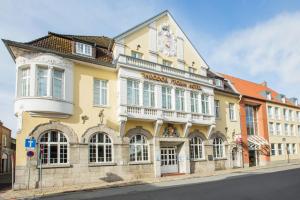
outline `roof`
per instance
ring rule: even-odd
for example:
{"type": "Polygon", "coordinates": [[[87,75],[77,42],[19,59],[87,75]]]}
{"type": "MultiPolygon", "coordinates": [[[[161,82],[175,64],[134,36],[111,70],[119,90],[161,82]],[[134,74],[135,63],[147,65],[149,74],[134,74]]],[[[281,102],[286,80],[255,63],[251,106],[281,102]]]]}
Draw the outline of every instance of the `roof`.
{"type": "Polygon", "coordinates": [[[266,85],[266,83],[257,83],[246,80],[241,79],[230,75],[223,74],[224,78],[228,79],[235,88],[241,95],[257,99],[275,103],[299,108],[300,106],[296,106],[293,102],[286,98],[286,103],[283,103],[281,100],[282,95],[266,85]],[[267,93],[271,94],[271,100],[267,99],[267,93]]]}
{"type": "Polygon", "coordinates": [[[207,76],[214,79],[217,78],[223,80],[223,88],[219,87],[215,87],[215,90],[228,93],[235,95],[238,95],[239,97],[239,93],[236,92],[234,88],[233,88],[228,80],[224,79],[224,77],[215,72],[214,72],[210,70],[207,71],[207,76]]]}
{"type": "Polygon", "coordinates": [[[36,39],[32,41],[23,43],[14,41],[4,40],[3,41],[15,60],[15,56],[16,57],[14,52],[11,48],[11,46],[29,50],[45,52],[54,53],[66,57],[96,64],[112,64],[113,59],[112,54],[112,47],[114,43],[114,39],[103,36],[97,36],[75,35],[68,35],[60,34],[49,32],[46,36],[36,39]],[[79,41],[84,42],[90,44],[94,46],[96,50],[95,54],[95,58],[91,58],[78,55],[73,53],[73,41],[79,41]]]}

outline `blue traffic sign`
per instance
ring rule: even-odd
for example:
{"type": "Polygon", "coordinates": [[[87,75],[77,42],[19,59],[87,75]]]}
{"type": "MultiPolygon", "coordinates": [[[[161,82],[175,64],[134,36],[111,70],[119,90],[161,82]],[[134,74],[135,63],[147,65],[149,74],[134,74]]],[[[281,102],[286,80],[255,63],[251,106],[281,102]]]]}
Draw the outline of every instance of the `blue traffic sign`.
{"type": "Polygon", "coordinates": [[[25,148],[27,148],[34,149],[36,146],[36,140],[33,138],[29,139],[25,139],[25,148]]]}

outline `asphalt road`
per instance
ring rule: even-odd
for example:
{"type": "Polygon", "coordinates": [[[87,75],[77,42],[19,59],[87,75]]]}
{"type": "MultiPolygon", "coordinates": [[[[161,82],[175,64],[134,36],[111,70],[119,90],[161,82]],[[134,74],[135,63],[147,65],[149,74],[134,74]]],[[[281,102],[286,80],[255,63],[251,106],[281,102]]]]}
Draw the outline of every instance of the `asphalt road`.
{"type": "Polygon", "coordinates": [[[300,169],[291,169],[291,170],[260,174],[255,172],[249,173],[243,173],[223,178],[219,180],[214,180],[209,182],[195,183],[172,186],[163,186],[159,187],[151,184],[125,187],[121,188],[102,189],[91,191],[85,191],[69,193],[62,195],[49,197],[44,199],[54,200],[59,199],[88,199],[111,200],[190,200],[236,200],[300,200],[300,169]]]}

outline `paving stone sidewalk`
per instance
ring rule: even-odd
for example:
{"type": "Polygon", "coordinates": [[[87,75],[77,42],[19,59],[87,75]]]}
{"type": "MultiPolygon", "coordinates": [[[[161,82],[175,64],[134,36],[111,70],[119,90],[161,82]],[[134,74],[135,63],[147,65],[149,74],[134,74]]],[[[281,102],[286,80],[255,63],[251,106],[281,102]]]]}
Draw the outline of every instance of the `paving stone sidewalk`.
{"type": "Polygon", "coordinates": [[[294,168],[300,168],[300,162],[294,162],[296,163],[275,164],[259,167],[243,168],[231,169],[216,171],[212,175],[206,176],[201,176],[197,174],[192,174],[175,176],[171,176],[158,178],[154,178],[144,179],[132,181],[119,181],[111,183],[94,183],[78,185],[73,185],[61,187],[55,187],[39,189],[21,190],[16,191],[10,190],[2,191],[0,194],[0,199],[31,199],[49,195],[78,191],[90,190],[101,189],[126,186],[144,184],[150,184],[162,182],[170,182],[178,180],[191,179],[217,176],[220,175],[231,174],[252,172],[261,171],[265,173],[269,170],[275,171],[277,167],[279,171],[286,170],[294,168]]]}

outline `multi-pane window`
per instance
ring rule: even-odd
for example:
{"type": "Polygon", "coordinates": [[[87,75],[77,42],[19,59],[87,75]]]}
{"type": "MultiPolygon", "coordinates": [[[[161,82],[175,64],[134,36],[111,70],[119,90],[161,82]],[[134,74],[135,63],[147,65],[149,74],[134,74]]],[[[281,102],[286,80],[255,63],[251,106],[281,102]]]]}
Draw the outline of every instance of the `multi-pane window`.
{"type": "Polygon", "coordinates": [[[289,120],[291,120],[292,122],[293,118],[293,111],[291,110],[289,110],[289,120]]]}
{"type": "Polygon", "coordinates": [[[223,87],[223,81],[220,79],[215,79],[214,82],[215,80],[215,85],[218,87],[223,87]]]}
{"type": "Polygon", "coordinates": [[[190,155],[192,160],[196,160],[203,159],[204,157],[204,153],[203,142],[201,138],[199,137],[193,137],[190,141],[190,155]]]}
{"type": "Polygon", "coordinates": [[[62,132],[54,130],[52,130],[45,132],[40,138],[39,143],[40,153],[41,151],[40,157],[42,161],[42,164],[59,164],[68,163],[68,143],[67,139],[62,132]]]}
{"type": "Polygon", "coordinates": [[[147,82],[144,82],[143,87],[143,105],[147,107],[155,107],[155,88],[154,90],[155,86],[154,85],[147,82]]]}
{"type": "Polygon", "coordinates": [[[272,136],[274,133],[274,126],[273,122],[269,122],[269,131],[272,136]]]}
{"type": "Polygon", "coordinates": [[[199,112],[198,99],[198,93],[196,92],[190,92],[191,104],[191,112],[199,113],[197,112],[199,112]]]}
{"type": "Polygon", "coordinates": [[[30,68],[23,68],[22,70],[21,68],[20,77],[20,85],[21,87],[20,96],[29,96],[30,94],[30,68]]]}
{"type": "Polygon", "coordinates": [[[295,134],[294,125],[292,123],[290,126],[290,135],[294,136],[295,134]]]}
{"type": "Polygon", "coordinates": [[[202,94],[201,97],[202,113],[205,114],[209,114],[209,96],[205,94],[202,94]]]}
{"type": "Polygon", "coordinates": [[[235,120],[235,107],[233,103],[229,103],[229,117],[231,121],[235,120]]]}
{"type": "Polygon", "coordinates": [[[108,81],[104,80],[102,80],[94,79],[94,105],[107,105],[107,85],[108,81]]]}
{"type": "Polygon", "coordinates": [[[92,163],[107,163],[112,162],[112,151],[113,147],[112,142],[110,138],[107,134],[103,133],[96,133],[90,138],[89,145],[89,162],[92,163]]]}
{"type": "Polygon", "coordinates": [[[47,85],[48,73],[48,68],[40,67],[38,67],[37,74],[37,95],[40,96],[47,96],[47,91],[48,83],[47,85]]]}
{"type": "Polygon", "coordinates": [[[219,137],[215,138],[214,137],[213,144],[213,154],[214,158],[223,158],[224,156],[224,145],[223,140],[219,137]]]}
{"type": "Polygon", "coordinates": [[[131,54],[131,56],[135,58],[142,59],[143,55],[142,53],[136,51],[132,51],[131,54]]]}
{"type": "Polygon", "coordinates": [[[163,65],[170,67],[172,66],[172,62],[167,60],[163,60],[163,65]]]}
{"type": "Polygon", "coordinates": [[[275,144],[273,143],[271,143],[271,154],[272,156],[276,155],[276,153],[275,144]]]}
{"type": "Polygon", "coordinates": [[[177,111],[184,111],[185,107],[184,109],[184,90],[180,89],[176,89],[175,92],[176,108],[177,111]]]}
{"type": "Polygon", "coordinates": [[[137,135],[136,135],[131,138],[129,146],[130,150],[130,161],[135,162],[140,162],[147,161],[149,160],[148,149],[149,149],[147,139],[145,136],[139,134],[137,135]]]}
{"type": "Polygon", "coordinates": [[[127,104],[130,105],[137,105],[135,106],[139,105],[139,82],[135,80],[128,79],[127,82],[127,104]]]}
{"type": "Polygon", "coordinates": [[[268,106],[268,117],[271,119],[273,119],[273,108],[270,106],[268,106]]]}
{"type": "Polygon", "coordinates": [[[285,135],[289,135],[289,125],[288,124],[284,124],[284,129],[285,135]]]}
{"type": "Polygon", "coordinates": [[[280,142],[278,145],[278,155],[282,155],[283,153],[283,146],[280,142]]]}
{"type": "Polygon", "coordinates": [[[286,121],[290,120],[289,119],[288,111],[285,109],[283,109],[283,114],[286,121]]]}
{"type": "Polygon", "coordinates": [[[291,146],[288,142],[286,145],[286,150],[287,154],[291,154],[291,146]]]}
{"type": "Polygon", "coordinates": [[[292,153],[291,151],[292,154],[296,154],[297,150],[296,148],[296,144],[294,142],[291,147],[292,149],[292,153]]]}
{"type": "Polygon", "coordinates": [[[281,135],[281,124],[280,123],[276,123],[276,131],[277,135],[281,135]]]}
{"type": "Polygon", "coordinates": [[[162,108],[167,109],[171,109],[172,107],[172,106],[171,99],[172,101],[171,89],[170,87],[162,86],[162,108]]]}
{"type": "Polygon", "coordinates": [[[276,107],[275,108],[275,117],[278,121],[281,117],[280,116],[280,108],[276,107]]]}
{"type": "Polygon", "coordinates": [[[63,99],[63,80],[64,76],[63,78],[64,72],[61,70],[53,69],[52,84],[52,92],[53,90],[52,94],[54,98],[63,99]]]}
{"type": "Polygon", "coordinates": [[[90,45],[78,42],[76,42],[76,53],[88,56],[92,56],[92,46],[90,45]]]}
{"type": "Polygon", "coordinates": [[[257,125],[256,108],[253,106],[247,105],[246,108],[246,118],[247,134],[250,135],[255,135],[257,131],[257,125]]]}
{"type": "Polygon", "coordinates": [[[215,106],[215,116],[216,118],[220,118],[220,101],[219,100],[215,100],[214,102],[215,106]]]}

